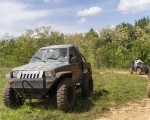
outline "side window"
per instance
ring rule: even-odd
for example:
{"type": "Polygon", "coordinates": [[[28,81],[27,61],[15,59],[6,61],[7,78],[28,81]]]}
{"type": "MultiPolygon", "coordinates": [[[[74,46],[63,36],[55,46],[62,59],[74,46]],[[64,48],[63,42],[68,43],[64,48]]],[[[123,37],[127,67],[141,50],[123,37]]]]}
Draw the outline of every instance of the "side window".
{"type": "Polygon", "coordinates": [[[70,48],[69,53],[69,60],[71,61],[72,58],[75,57],[77,58],[77,63],[78,61],[78,55],[76,50],[74,49],[76,48],[70,48]]]}

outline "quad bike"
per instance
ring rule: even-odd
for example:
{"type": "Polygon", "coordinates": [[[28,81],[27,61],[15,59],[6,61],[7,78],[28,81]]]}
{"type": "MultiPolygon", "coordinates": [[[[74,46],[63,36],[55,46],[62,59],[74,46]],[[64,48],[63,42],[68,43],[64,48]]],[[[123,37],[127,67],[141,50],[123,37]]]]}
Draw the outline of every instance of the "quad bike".
{"type": "Polygon", "coordinates": [[[144,74],[148,74],[149,73],[149,69],[148,66],[141,62],[139,62],[136,67],[134,66],[133,65],[130,69],[130,74],[133,74],[134,72],[138,75],[144,74]]]}

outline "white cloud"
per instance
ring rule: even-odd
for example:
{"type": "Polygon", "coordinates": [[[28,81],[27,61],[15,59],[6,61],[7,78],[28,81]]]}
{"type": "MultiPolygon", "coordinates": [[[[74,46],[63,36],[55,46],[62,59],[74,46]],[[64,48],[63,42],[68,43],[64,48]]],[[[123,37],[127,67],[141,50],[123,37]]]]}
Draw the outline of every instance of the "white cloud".
{"type": "Polygon", "coordinates": [[[147,10],[150,10],[150,0],[120,0],[120,2],[118,6],[118,10],[121,11],[121,12],[126,14],[139,12],[147,10]]]}
{"type": "Polygon", "coordinates": [[[103,11],[103,9],[99,7],[90,7],[90,8],[79,11],[77,15],[80,16],[93,16],[97,15],[103,11]]]}
{"type": "Polygon", "coordinates": [[[82,18],[77,22],[81,24],[82,23],[86,23],[87,21],[87,19],[83,17],[84,18],[82,18]]]}
{"type": "MultiPolygon", "coordinates": [[[[73,10],[74,11],[75,11],[80,8],[78,7],[71,7],[54,8],[52,9],[48,8],[46,9],[40,6],[35,6],[28,2],[28,4],[24,2],[24,3],[17,0],[12,0],[14,1],[8,0],[1,2],[0,7],[0,12],[1,10],[0,17],[0,37],[1,37],[7,33],[10,35],[14,35],[16,37],[22,35],[24,32],[25,34],[26,29],[33,29],[37,27],[46,26],[51,26],[53,30],[58,30],[64,33],[74,33],[79,32],[77,33],[84,32],[89,29],[86,24],[77,24],[77,21],[74,20],[76,19],[69,19],[71,15],[74,16],[73,10]],[[56,17],[58,19],[55,19],[56,14],[57,15],[60,15],[60,17],[56,17]],[[69,17],[67,16],[68,14],[69,16],[69,17]],[[59,19],[63,18],[62,19],[62,20],[59,19]],[[71,10],[71,14],[70,12],[71,10]],[[65,20],[64,18],[65,16],[65,20]]],[[[83,23],[87,22],[87,18],[82,16],[78,18],[80,19],[78,22],[79,23],[83,23]]],[[[92,11],[89,15],[93,14],[92,11]]],[[[98,13],[97,11],[95,15],[98,13]]]]}
{"type": "Polygon", "coordinates": [[[5,33],[9,33],[13,34],[18,35],[24,31],[22,30],[25,30],[30,23],[33,23],[33,25],[35,20],[37,23],[37,20],[42,19],[44,17],[48,16],[50,13],[50,11],[45,9],[39,10],[34,10],[30,9],[32,6],[28,4],[19,3],[15,2],[2,2],[0,5],[0,12],[1,10],[0,17],[0,26],[1,24],[0,30],[1,34],[0,36],[5,33]]]}

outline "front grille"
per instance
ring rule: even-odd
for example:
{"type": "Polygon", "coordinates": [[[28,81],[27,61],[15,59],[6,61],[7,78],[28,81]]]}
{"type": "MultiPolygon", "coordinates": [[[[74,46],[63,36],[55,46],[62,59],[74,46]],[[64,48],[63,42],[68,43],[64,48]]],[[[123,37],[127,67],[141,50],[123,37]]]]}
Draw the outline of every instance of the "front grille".
{"type": "Polygon", "coordinates": [[[42,78],[43,74],[43,71],[19,71],[18,76],[17,74],[17,78],[24,78],[28,79],[33,78],[42,78]]]}

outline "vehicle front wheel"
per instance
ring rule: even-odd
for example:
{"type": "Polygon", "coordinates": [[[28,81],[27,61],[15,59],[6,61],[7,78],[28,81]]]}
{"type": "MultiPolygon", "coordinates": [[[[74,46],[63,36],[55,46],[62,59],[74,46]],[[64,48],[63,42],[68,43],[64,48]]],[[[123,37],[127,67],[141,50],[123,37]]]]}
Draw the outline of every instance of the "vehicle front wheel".
{"type": "Polygon", "coordinates": [[[3,91],[3,100],[4,104],[8,107],[14,108],[21,107],[23,105],[24,101],[21,96],[20,97],[18,93],[17,95],[17,92],[12,89],[9,84],[6,84],[3,91]]]}
{"type": "Polygon", "coordinates": [[[90,97],[93,93],[93,81],[92,76],[88,75],[85,75],[83,80],[81,86],[82,97],[85,98],[90,97]]]}
{"type": "Polygon", "coordinates": [[[59,108],[64,111],[67,112],[70,110],[72,110],[73,107],[75,103],[75,99],[76,97],[75,93],[75,89],[74,85],[71,84],[71,79],[69,78],[64,78],[59,84],[57,90],[57,104],[58,108],[59,108]]]}

